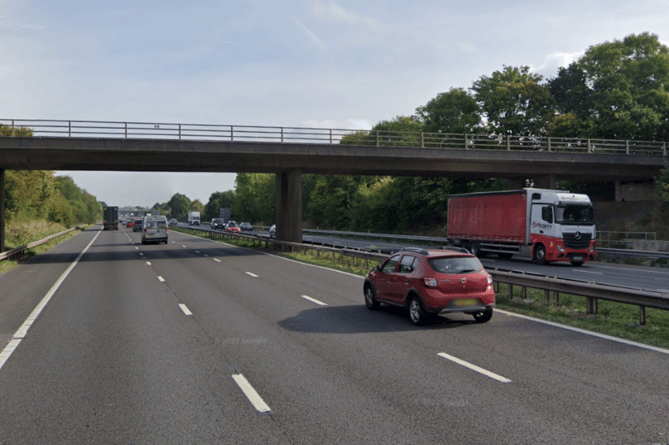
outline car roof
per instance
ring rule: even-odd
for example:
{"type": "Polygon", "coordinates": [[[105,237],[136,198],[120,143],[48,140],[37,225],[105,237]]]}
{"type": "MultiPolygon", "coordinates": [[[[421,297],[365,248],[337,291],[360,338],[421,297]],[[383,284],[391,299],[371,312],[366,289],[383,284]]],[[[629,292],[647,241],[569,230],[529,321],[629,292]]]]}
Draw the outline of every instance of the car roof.
{"type": "Polygon", "coordinates": [[[411,253],[429,257],[429,258],[434,257],[471,256],[475,256],[467,250],[463,248],[450,246],[439,249],[425,249],[413,247],[407,247],[403,248],[395,253],[411,253]]]}

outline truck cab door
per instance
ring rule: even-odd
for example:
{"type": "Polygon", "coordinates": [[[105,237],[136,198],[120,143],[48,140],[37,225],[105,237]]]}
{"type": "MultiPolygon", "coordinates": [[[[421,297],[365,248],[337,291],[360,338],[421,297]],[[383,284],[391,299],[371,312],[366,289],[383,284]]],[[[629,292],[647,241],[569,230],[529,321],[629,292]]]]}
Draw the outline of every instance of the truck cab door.
{"type": "Polygon", "coordinates": [[[549,204],[537,204],[532,204],[530,233],[533,242],[538,241],[546,237],[555,238],[558,236],[558,226],[555,222],[554,207],[549,204]]]}

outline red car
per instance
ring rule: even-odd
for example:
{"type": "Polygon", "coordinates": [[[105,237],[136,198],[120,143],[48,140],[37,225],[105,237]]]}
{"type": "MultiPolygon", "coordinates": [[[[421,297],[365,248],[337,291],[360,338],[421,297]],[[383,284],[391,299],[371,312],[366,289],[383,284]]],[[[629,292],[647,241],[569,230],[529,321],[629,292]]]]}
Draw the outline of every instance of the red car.
{"type": "Polygon", "coordinates": [[[381,303],[403,307],[408,310],[411,322],[416,325],[423,325],[433,320],[439,314],[453,312],[463,312],[472,315],[477,322],[482,323],[489,321],[492,317],[495,298],[491,276],[476,257],[463,250],[428,250],[416,248],[406,248],[387,259],[383,264],[372,269],[366,276],[363,287],[365,302],[368,309],[377,310],[381,303]]]}
{"type": "Polygon", "coordinates": [[[133,228],[135,224],[133,220],[129,220],[126,225],[126,227],[131,228],[132,226],[133,228]]]}
{"type": "Polygon", "coordinates": [[[233,233],[241,233],[241,229],[240,228],[235,221],[230,221],[226,224],[225,229],[225,231],[233,233]]]}

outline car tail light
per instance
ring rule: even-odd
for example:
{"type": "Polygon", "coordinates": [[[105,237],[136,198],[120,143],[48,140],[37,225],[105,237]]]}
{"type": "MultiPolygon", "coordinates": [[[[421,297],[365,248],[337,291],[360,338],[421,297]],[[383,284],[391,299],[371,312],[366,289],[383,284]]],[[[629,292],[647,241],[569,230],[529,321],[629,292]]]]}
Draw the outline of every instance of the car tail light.
{"type": "Polygon", "coordinates": [[[436,278],[430,277],[425,277],[423,278],[424,284],[427,287],[437,288],[437,282],[436,278]]]}

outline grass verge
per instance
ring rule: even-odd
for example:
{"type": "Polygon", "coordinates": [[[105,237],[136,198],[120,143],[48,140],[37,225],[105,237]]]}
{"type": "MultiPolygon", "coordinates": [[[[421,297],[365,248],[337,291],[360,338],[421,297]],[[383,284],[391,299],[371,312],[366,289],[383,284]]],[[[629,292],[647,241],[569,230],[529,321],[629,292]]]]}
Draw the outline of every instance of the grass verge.
{"type": "MultiPolygon", "coordinates": [[[[581,296],[559,294],[557,303],[553,302],[549,305],[544,304],[544,290],[528,289],[524,297],[519,286],[513,286],[513,298],[509,298],[507,285],[499,282],[496,294],[496,304],[498,308],[525,315],[620,338],[669,349],[669,311],[650,308],[646,308],[646,325],[640,325],[640,310],[638,306],[600,300],[598,300],[598,314],[586,314],[586,298],[581,296]]],[[[295,252],[279,252],[263,246],[268,243],[262,243],[229,237],[224,239],[219,235],[207,235],[200,232],[174,228],[174,230],[224,242],[235,246],[261,250],[309,264],[313,264],[363,276],[377,263],[340,255],[335,255],[313,251],[295,252]]],[[[363,304],[361,289],[360,298],[361,304],[363,304]]]]}
{"type": "MultiPolygon", "coordinates": [[[[6,226],[7,235],[5,248],[9,250],[37,241],[53,234],[67,230],[68,228],[59,224],[41,220],[31,220],[27,221],[12,222],[6,226]]],[[[0,274],[14,268],[21,262],[38,254],[44,252],[77,235],[84,229],[82,228],[68,233],[53,239],[46,243],[25,251],[20,259],[6,259],[0,261],[0,274]]]]}

